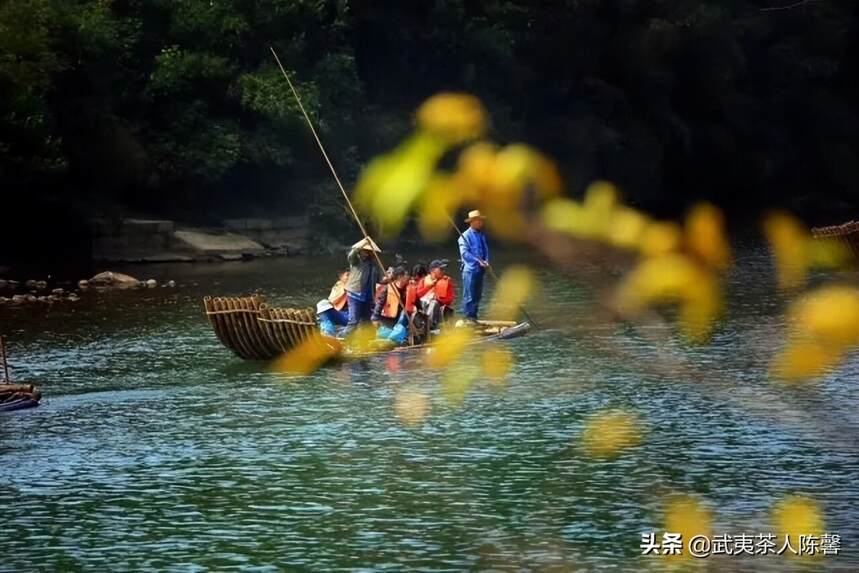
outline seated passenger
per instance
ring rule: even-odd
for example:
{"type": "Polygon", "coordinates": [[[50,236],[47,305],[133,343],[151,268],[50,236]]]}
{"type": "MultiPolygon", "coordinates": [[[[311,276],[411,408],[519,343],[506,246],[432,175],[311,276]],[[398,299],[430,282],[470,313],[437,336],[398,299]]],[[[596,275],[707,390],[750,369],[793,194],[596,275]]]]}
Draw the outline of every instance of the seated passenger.
{"type": "Polygon", "coordinates": [[[340,270],[338,281],[332,287],[328,296],[328,300],[333,306],[334,311],[340,314],[344,319],[348,321],[348,296],[345,288],[349,277],[349,269],[340,270]]]}
{"type": "Polygon", "coordinates": [[[452,313],[451,307],[456,297],[452,280],[445,272],[448,264],[448,260],[433,260],[429,266],[429,274],[423,279],[422,284],[417,293],[420,300],[422,310],[428,317],[431,330],[437,330],[440,326],[442,320],[446,314],[452,313]]]}
{"type": "Polygon", "coordinates": [[[393,272],[388,283],[380,286],[377,290],[376,302],[371,317],[372,322],[378,327],[378,336],[398,344],[404,343],[408,333],[408,312],[406,311],[407,291],[409,280],[408,272],[402,267],[397,267],[393,272]]]}
{"type": "Polygon", "coordinates": [[[336,337],[342,329],[336,328],[339,326],[344,327],[348,322],[348,316],[344,316],[344,314],[336,310],[332,303],[327,299],[323,299],[317,303],[317,317],[321,333],[327,336],[336,337]]]}

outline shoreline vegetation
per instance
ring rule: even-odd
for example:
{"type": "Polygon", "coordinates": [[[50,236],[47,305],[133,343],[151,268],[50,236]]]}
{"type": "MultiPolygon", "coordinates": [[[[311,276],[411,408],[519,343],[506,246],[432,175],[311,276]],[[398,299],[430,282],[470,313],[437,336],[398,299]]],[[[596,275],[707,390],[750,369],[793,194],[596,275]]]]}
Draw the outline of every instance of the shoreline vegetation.
{"type": "MultiPolygon", "coordinates": [[[[14,56],[0,59],[0,184],[4,191],[4,212],[37,214],[6,222],[14,237],[50,232],[49,211],[66,227],[81,226],[99,212],[131,213],[207,226],[226,216],[307,215],[314,233],[338,235],[347,220],[269,50],[278,50],[344,181],[353,182],[370,159],[392,148],[410,128],[415,103],[443,90],[464,91],[479,97],[493,117],[492,135],[502,142],[530,141],[555,161],[574,198],[596,179],[613,181],[631,205],[659,216],[678,216],[698,200],[716,203],[731,219],[772,206],[786,207],[812,224],[835,224],[851,218],[859,205],[859,115],[856,74],[849,72],[859,50],[857,5],[844,2],[810,2],[774,11],[771,2],[743,0],[726,5],[698,2],[472,2],[395,3],[382,6],[327,2],[172,2],[8,0],[0,8],[0,53],[14,56]]],[[[40,254],[23,239],[24,256],[40,254]]],[[[72,233],[56,233],[71,245],[72,233]]]]}

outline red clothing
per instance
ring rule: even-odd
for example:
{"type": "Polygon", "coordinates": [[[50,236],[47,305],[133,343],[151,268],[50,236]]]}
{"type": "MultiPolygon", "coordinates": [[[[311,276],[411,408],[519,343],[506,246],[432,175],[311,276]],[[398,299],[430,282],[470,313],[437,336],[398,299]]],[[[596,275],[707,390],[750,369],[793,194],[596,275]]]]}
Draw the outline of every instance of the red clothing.
{"type": "Polygon", "coordinates": [[[455,292],[453,283],[449,276],[445,275],[437,280],[428,275],[422,282],[418,289],[418,297],[422,298],[432,291],[432,296],[428,296],[426,300],[436,299],[442,306],[450,306],[453,302],[455,298],[455,292]]]}

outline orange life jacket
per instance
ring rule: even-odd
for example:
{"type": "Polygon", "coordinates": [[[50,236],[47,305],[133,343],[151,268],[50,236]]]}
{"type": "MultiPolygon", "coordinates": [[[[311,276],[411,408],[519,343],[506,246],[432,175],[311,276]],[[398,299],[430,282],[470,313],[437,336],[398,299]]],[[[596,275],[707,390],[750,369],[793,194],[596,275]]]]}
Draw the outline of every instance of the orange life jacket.
{"type": "Polygon", "coordinates": [[[406,293],[405,308],[406,312],[411,313],[415,310],[415,306],[417,299],[417,285],[412,281],[406,286],[406,293]]]}
{"type": "Polygon", "coordinates": [[[381,316],[395,319],[399,316],[400,302],[402,295],[401,293],[397,292],[396,288],[392,282],[387,285],[387,291],[386,300],[381,312],[381,316]]]}
{"type": "Polygon", "coordinates": [[[337,311],[342,310],[345,306],[347,302],[347,293],[345,289],[345,285],[342,281],[338,280],[331,289],[328,299],[337,311]]]}
{"type": "Polygon", "coordinates": [[[437,281],[428,274],[424,279],[425,286],[429,286],[435,283],[430,291],[420,299],[428,303],[431,300],[436,299],[445,304],[450,304],[453,300],[453,289],[450,277],[446,276],[441,277],[437,281]]]}

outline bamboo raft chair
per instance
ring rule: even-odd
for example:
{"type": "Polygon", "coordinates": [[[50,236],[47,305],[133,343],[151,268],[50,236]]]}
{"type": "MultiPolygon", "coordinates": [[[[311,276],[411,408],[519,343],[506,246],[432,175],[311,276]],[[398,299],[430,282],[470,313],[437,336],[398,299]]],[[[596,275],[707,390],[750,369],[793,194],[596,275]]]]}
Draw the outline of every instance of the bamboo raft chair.
{"type": "Polygon", "coordinates": [[[213,297],[205,296],[203,301],[207,317],[218,339],[239,357],[246,360],[266,360],[275,358],[307,341],[319,339],[319,328],[314,309],[273,308],[264,303],[262,297],[257,296],[237,297],[213,297]]]}

